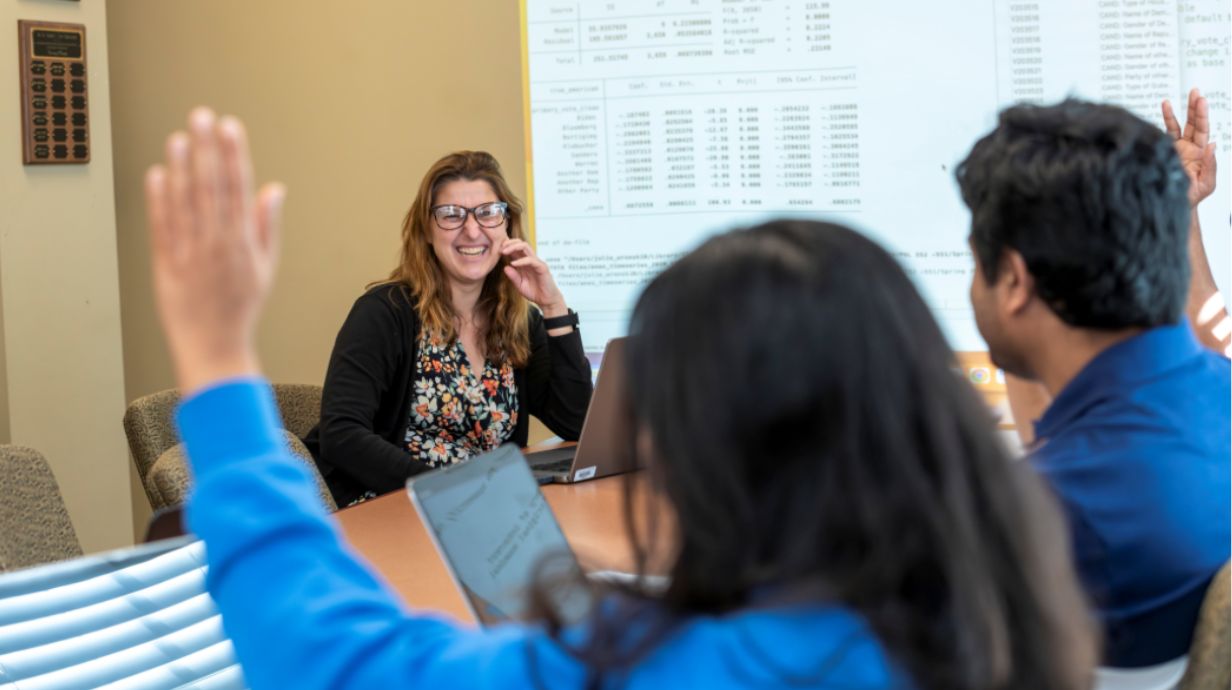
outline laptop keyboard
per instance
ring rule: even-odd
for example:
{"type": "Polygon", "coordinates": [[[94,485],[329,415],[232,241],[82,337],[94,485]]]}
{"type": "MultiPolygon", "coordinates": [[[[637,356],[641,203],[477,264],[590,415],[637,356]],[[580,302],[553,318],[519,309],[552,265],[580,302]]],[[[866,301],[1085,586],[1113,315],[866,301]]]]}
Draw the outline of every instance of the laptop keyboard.
{"type": "Polygon", "coordinates": [[[540,464],[536,464],[532,466],[534,470],[539,471],[553,473],[565,473],[571,468],[572,462],[572,458],[564,460],[540,464]]]}
{"type": "Polygon", "coordinates": [[[562,474],[568,472],[572,465],[576,448],[570,447],[543,451],[529,454],[525,457],[534,471],[562,474]]]}

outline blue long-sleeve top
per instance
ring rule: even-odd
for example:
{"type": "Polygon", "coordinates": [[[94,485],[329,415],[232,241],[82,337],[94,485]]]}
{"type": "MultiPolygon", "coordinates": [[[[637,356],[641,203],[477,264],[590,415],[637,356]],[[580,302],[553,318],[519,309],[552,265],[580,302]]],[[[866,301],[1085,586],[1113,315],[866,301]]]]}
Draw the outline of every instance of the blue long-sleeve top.
{"type": "MultiPolygon", "coordinates": [[[[251,688],[503,688],[582,688],[588,670],[540,626],[514,623],[476,630],[430,614],[411,611],[349,550],[334,520],[321,508],[309,471],[284,448],[272,393],[262,380],[243,379],[224,382],[193,395],[182,404],[176,416],[196,478],[187,513],[189,528],[206,542],[209,587],[251,688]]],[[[890,665],[873,634],[858,616],[830,604],[753,610],[689,619],[620,679],[622,688],[696,687],[707,688],[782,686],[855,689],[904,687],[903,676],[890,665]]]]}
{"type": "Polygon", "coordinates": [[[1228,460],[1232,452],[1232,379],[1228,360],[1202,347],[1185,319],[1178,324],[1154,328],[1105,350],[1084,367],[1057,396],[1034,429],[1040,444],[1031,460],[1056,493],[1067,514],[1077,572],[1104,626],[1104,664],[1115,667],[1140,667],[1163,663],[1187,654],[1209,582],[1231,555],[1232,523],[1229,517],[1232,476],[1228,460]]]}

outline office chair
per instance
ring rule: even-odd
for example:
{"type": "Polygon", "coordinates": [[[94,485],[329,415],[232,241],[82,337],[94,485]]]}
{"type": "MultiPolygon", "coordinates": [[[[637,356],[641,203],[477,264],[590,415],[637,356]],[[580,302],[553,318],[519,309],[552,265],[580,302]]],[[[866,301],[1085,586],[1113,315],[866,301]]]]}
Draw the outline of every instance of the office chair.
{"type": "MultiPolygon", "coordinates": [[[[146,478],[147,493],[153,491],[163,503],[154,509],[172,506],[181,505],[186,502],[191,483],[187,460],[182,443],[177,443],[162,454],[151,467],[146,478]]],[[[316,467],[315,461],[300,439],[284,428],[283,433],[284,441],[291,452],[311,468],[316,481],[321,501],[331,512],[336,511],[337,507],[328,488],[316,467]]]]}
{"type": "Polygon", "coordinates": [[[0,572],[81,556],[82,551],[55,478],[45,458],[37,450],[15,445],[0,445],[0,516],[0,572]]]}
{"type": "Polygon", "coordinates": [[[1097,670],[1094,690],[1227,690],[1229,686],[1229,565],[1225,564],[1215,576],[1209,585],[1201,608],[1188,655],[1150,667],[1131,669],[1122,669],[1102,667],[1097,670]]]}
{"type": "Polygon", "coordinates": [[[1189,662],[1184,676],[1178,686],[1178,690],[1227,690],[1232,682],[1232,671],[1230,667],[1230,618],[1232,611],[1230,604],[1230,575],[1229,564],[1225,563],[1212,580],[1202,606],[1188,658],[1189,662]]]}
{"type": "MultiPolygon", "coordinates": [[[[184,503],[190,480],[182,448],[173,420],[174,409],[180,398],[178,392],[172,389],[137,398],[127,408],[123,422],[133,460],[152,508],[156,510],[184,503]]],[[[333,512],[336,506],[310,454],[300,439],[319,421],[322,387],[308,384],[273,384],[272,388],[285,426],[284,437],[290,450],[308,464],[317,481],[323,504],[333,512]]]]}

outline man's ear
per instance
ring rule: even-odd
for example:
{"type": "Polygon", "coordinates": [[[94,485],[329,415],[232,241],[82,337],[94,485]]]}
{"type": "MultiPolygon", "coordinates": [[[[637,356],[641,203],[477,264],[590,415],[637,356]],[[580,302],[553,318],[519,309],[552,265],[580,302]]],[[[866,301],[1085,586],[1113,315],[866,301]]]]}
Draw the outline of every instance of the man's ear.
{"type": "Polygon", "coordinates": [[[1035,297],[1034,280],[1026,265],[1025,261],[1020,253],[1011,249],[1005,249],[1000,257],[997,284],[997,290],[1002,307],[1008,314],[1017,315],[1024,311],[1035,297]]]}

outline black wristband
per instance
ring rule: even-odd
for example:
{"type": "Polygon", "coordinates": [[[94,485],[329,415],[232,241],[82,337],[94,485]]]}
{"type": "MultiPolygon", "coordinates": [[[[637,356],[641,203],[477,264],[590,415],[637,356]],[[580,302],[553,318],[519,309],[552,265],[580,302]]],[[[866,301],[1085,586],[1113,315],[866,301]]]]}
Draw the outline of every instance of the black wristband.
{"type": "Polygon", "coordinates": [[[570,309],[567,314],[561,316],[549,318],[544,318],[543,323],[546,330],[551,330],[566,327],[577,327],[579,322],[577,313],[570,309]]]}

